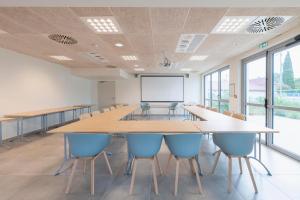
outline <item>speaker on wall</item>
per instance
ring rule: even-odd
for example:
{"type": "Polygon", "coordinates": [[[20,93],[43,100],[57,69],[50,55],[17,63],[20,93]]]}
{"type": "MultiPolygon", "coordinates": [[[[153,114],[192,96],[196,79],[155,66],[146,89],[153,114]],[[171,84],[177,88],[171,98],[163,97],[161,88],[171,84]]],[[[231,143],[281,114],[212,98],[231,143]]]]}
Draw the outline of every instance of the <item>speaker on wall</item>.
{"type": "Polygon", "coordinates": [[[138,74],[134,74],[134,77],[137,78],[138,78],[139,75],[138,74]]]}
{"type": "Polygon", "coordinates": [[[188,78],[189,78],[190,75],[189,74],[185,74],[185,77],[188,78]]]}

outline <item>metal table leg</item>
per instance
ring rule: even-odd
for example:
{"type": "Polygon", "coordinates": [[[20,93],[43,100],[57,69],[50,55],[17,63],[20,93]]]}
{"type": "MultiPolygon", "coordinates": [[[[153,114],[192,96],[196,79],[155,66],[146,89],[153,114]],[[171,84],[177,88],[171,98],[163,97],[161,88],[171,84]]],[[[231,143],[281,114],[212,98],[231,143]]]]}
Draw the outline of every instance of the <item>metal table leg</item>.
{"type": "Polygon", "coordinates": [[[64,159],[63,161],[56,171],[55,170],[54,176],[60,175],[62,173],[66,170],[70,168],[72,166],[72,162],[67,165],[66,165],[70,159],[71,158],[69,149],[68,144],[68,135],[66,134],[64,134],[64,159]],[[67,167],[64,167],[65,166],[67,167]]]}
{"type": "Polygon", "coordinates": [[[253,156],[248,157],[254,160],[255,160],[262,165],[267,172],[267,175],[272,176],[271,172],[270,171],[262,161],[261,158],[261,133],[257,133],[259,134],[259,141],[258,148],[259,146],[258,153],[259,155],[257,159],[256,150],[256,144],[254,148],[255,148],[255,155],[253,156]]]}

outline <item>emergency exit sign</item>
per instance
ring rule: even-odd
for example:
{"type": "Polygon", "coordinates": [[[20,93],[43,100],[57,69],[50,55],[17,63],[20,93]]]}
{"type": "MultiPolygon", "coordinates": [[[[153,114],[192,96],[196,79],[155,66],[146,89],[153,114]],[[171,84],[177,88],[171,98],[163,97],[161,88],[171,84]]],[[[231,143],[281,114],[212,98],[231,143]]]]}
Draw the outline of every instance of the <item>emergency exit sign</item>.
{"type": "Polygon", "coordinates": [[[268,42],[264,42],[259,44],[259,48],[261,48],[262,49],[267,47],[268,46],[268,42]]]}

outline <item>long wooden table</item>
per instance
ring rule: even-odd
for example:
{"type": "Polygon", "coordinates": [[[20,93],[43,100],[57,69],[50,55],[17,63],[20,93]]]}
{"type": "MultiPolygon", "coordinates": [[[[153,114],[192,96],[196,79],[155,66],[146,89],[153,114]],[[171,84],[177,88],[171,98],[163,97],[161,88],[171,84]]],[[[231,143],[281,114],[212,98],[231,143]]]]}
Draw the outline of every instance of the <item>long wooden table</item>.
{"type": "Polygon", "coordinates": [[[190,118],[195,121],[196,125],[200,131],[200,132],[205,133],[212,133],[216,134],[229,133],[258,133],[258,154],[257,156],[256,142],[254,149],[254,154],[251,158],[259,162],[265,169],[269,175],[272,175],[270,171],[262,161],[261,154],[261,133],[269,134],[274,133],[278,133],[280,131],[269,128],[260,126],[253,123],[241,120],[216,112],[197,106],[184,106],[184,109],[190,114],[190,118]],[[197,121],[198,118],[201,121],[197,121]]]}
{"type": "MultiPolygon", "coordinates": [[[[108,112],[102,113],[97,116],[75,122],[71,124],[54,129],[48,132],[55,133],[63,133],[65,136],[65,160],[68,160],[67,145],[67,135],[71,133],[73,134],[80,133],[105,133],[109,134],[120,133],[161,133],[165,134],[188,133],[216,133],[220,134],[225,133],[258,133],[260,138],[260,133],[274,133],[278,131],[264,127],[257,126],[251,123],[232,118],[225,115],[195,106],[184,106],[184,109],[189,112],[194,120],[180,121],[174,121],[164,120],[160,121],[152,120],[145,120],[141,121],[129,120],[130,121],[123,120],[126,116],[131,115],[140,105],[132,105],[130,106],[125,106],[108,112]],[[195,118],[199,118],[204,121],[196,121],[195,118]]],[[[259,146],[259,159],[256,159],[256,152],[253,158],[258,161],[265,167],[269,174],[271,174],[269,171],[261,161],[261,146],[259,146]]],[[[131,165],[128,165],[127,173],[131,165]]],[[[130,157],[128,162],[130,164],[130,157]]]]}
{"type": "Polygon", "coordinates": [[[3,141],[2,130],[2,122],[9,121],[15,120],[13,119],[15,118],[1,117],[0,118],[0,144],[1,146],[3,141]]]}
{"type": "Polygon", "coordinates": [[[63,124],[65,121],[65,112],[69,111],[73,111],[73,121],[76,117],[76,111],[80,109],[80,114],[84,108],[89,108],[88,110],[90,111],[90,107],[93,105],[78,105],[76,106],[69,106],[57,108],[46,109],[34,111],[16,113],[8,114],[3,117],[10,118],[15,118],[17,121],[17,134],[18,138],[19,136],[23,137],[23,120],[27,118],[40,117],[41,117],[41,129],[42,129],[44,133],[46,133],[48,129],[48,115],[51,114],[59,113],[60,115],[60,124],[63,124]]]}

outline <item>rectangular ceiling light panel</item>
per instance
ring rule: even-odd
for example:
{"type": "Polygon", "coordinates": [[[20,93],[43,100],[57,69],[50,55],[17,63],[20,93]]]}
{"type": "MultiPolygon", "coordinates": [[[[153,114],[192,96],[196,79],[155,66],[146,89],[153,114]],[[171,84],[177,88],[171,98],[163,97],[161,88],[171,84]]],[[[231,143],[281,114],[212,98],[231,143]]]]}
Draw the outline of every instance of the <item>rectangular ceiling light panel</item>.
{"type": "Polygon", "coordinates": [[[178,41],[175,53],[194,53],[199,47],[203,42],[207,36],[206,34],[181,34],[181,35],[178,41]]]}
{"type": "Polygon", "coordinates": [[[122,56],[122,59],[126,61],[135,61],[139,59],[135,56],[133,55],[128,55],[126,56],[122,56]]]}
{"type": "Polygon", "coordinates": [[[121,34],[122,32],[120,27],[116,20],[113,16],[96,16],[94,17],[81,17],[80,19],[91,29],[95,32],[99,34],[121,34]]]}
{"type": "Polygon", "coordinates": [[[205,60],[208,56],[206,55],[194,55],[190,57],[190,61],[201,61],[205,60]]]}
{"type": "Polygon", "coordinates": [[[223,34],[229,34],[245,32],[245,30],[253,20],[257,18],[256,16],[224,16],[213,29],[212,33],[223,34]]]}

